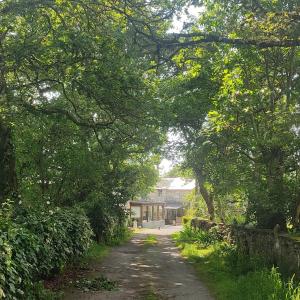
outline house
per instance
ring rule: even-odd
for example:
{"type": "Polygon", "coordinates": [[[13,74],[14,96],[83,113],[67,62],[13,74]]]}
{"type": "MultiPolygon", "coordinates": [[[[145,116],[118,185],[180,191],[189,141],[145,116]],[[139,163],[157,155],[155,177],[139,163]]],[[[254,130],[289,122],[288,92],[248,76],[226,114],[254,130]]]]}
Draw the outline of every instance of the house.
{"type": "Polygon", "coordinates": [[[130,207],[130,217],[132,221],[135,221],[137,226],[139,227],[150,228],[154,228],[163,227],[165,224],[165,203],[161,202],[139,201],[130,201],[129,205],[130,207]]]}
{"type": "Polygon", "coordinates": [[[184,202],[185,198],[195,187],[195,179],[187,179],[176,177],[178,178],[161,178],[157,184],[154,191],[152,192],[144,199],[140,201],[130,201],[130,209],[132,216],[131,218],[136,220],[138,222],[138,226],[155,228],[156,227],[160,227],[165,224],[180,225],[184,214],[184,202]]]}

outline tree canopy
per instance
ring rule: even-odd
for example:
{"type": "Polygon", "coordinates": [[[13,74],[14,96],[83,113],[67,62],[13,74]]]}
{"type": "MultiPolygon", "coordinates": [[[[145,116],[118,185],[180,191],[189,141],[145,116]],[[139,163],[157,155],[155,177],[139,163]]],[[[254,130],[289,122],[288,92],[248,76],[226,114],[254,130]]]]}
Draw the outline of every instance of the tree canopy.
{"type": "Polygon", "coordinates": [[[199,184],[201,194],[208,206],[211,218],[216,217],[213,202],[223,196],[239,191],[247,195],[247,221],[257,222],[259,226],[272,228],[277,222],[284,228],[287,221],[294,223],[296,219],[296,208],[299,203],[299,173],[299,60],[297,11],[298,3],[291,1],[258,1],[250,5],[242,1],[202,1],[205,8],[197,23],[192,25],[182,33],[174,34],[167,40],[162,38],[162,48],[165,42],[166,48],[176,48],[168,62],[175,74],[162,83],[162,96],[167,98],[168,123],[171,128],[182,131],[183,141],[177,145],[185,158],[185,164],[193,169],[199,184]],[[288,40],[293,40],[295,44],[288,44],[288,40]]]}
{"type": "Polygon", "coordinates": [[[179,131],[182,137],[175,149],[184,157],[183,168],[192,169],[211,218],[220,217],[222,203],[227,206],[225,199],[244,199],[246,220],[264,227],[271,227],[278,222],[284,227],[287,222],[298,223],[299,187],[299,6],[297,1],[265,1],[217,0],[193,1],[181,0],[75,1],[7,1],[0,2],[1,21],[0,26],[0,201],[10,198],[19,199],[31,205],[48,201],[64,206],[82,205],[93,212],[93,206],[105,207],[103,213],[109,216],[128,200],[148,192],[158,176],[156,169],[167,130],[179,131]],[[202,8],[198,17],[191,22],[186,22],[180,32],[172,32],[171,26],[175,15],[179,15],[190,5],[202,8]]]}

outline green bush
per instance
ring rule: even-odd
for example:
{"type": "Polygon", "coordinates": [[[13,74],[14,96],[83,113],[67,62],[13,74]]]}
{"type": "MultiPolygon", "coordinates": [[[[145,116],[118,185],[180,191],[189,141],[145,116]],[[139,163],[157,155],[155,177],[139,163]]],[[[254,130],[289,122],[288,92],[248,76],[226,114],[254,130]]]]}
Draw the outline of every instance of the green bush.
{"type": "Polygon", "coordinates": [[[38,280],[62,269],[67,262],[83,254],[90,244],[92,233],[88,220],[82,211],[57,208],[41,211],[32,211],[24,210],[14,219],[8,214],[1,213],[0,218],[0,298],[11,299],[23,299],[34,298],[34,285],[38,280]]]}
{"type": "Polygon", "coordinates": [[[192,219],[192,217],[188,216],[183,216],[182,221],[184,225],[188,225],[189,226],[192,219]]]}
{"type": "Polygon", "coordinates": [[[179,241],[184,242],[188,242],[197,243],[199,246],[204,247],[214,244],[222,240],[222,236],[218,233],[220,232],[215,228],[211,228],[209,231],[197,230],[194,229],[190,226],[185,226],[183,230],[178,234],[177,239],[179,241]]]}
{"type": "Polygon", "coordinates": [[[69,210],[58,208],[52,210],[50,209],[46,212],[34,212],[28,213],[24,216],[18,218],[17,221],[40,238],[43,247],[42,251],[38,251],[38,260],[41,262],[39,266],[39,276],[47,276],[51,274],[51,272],[56,272],[61,270],[70,257],[76,257],[81,255],[88,247],[90,243],[91,231],[88,220],[82,211],[78,210],[69,210]]]}
{"type": "Polygon", "coordinates": [[[86,204],[84,208],[88,217],[93,230],[95,234],[96,241],[99,243],[105,243],[109,245],[114,245],[125,239],[128,234],[128,231],[126,227],[126,213],[122,207],[118,205],[114,206],[108,205],[108,202],[111,203],[114,201],[109,201],[104,199],[98,198],[100,199],[92,199],[86,204]]]}

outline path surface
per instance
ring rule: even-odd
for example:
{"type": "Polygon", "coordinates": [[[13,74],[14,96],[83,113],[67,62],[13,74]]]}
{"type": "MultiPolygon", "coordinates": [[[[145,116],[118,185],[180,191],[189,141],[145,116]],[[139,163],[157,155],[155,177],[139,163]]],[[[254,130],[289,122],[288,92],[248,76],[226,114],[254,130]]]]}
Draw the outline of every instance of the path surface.
{"type": "Polygon", "coordinates": [[[197,278],[192,266],[181,257],[178,250],[172,240],[170,235],[174,232],[180,230],[180,227],[171,226],[160,230],[156,229],[144,229],[139,233],[135,234],[132,240],[126,244],[112,249],[111,253],[104,260],[101,264],[94,266],[90,276],[97,276],[103,274],[109,279],[118,281],[118,290],[114,291],[88,292],[88,293],[77,290],[69,290],[65,295],[64,300],[76,300],[80,299],[85,300],[125,300],[130,299],[139,300],[148,299],[205,300],[211,300],[213,299],[204,285],[197,278]],[[154,245],[149,245],[145,244],[145,240],[149,234],[156,236],[158,243],[154,245]],[[150,297],[151,293],[155,293],[156,297],[150,297]]]}

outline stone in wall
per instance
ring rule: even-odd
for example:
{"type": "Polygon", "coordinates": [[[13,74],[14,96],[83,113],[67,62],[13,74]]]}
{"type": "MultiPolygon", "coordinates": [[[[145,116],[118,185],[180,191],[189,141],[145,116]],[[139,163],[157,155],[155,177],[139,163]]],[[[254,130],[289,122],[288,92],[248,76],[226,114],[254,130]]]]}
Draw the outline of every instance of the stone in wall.
{"type": "Polygon", "coordinates": [[[232,236],[240,252],[246,255],[253,256],[258,256],[262,257],[269,263],[279,267],[282,272],[290,275],[294,274],[300,279],[300,238],[292,237],[287,234],[278,233],[277,231],[251,228],[247,228],[242,226],[232,226],[232,236]]]}

